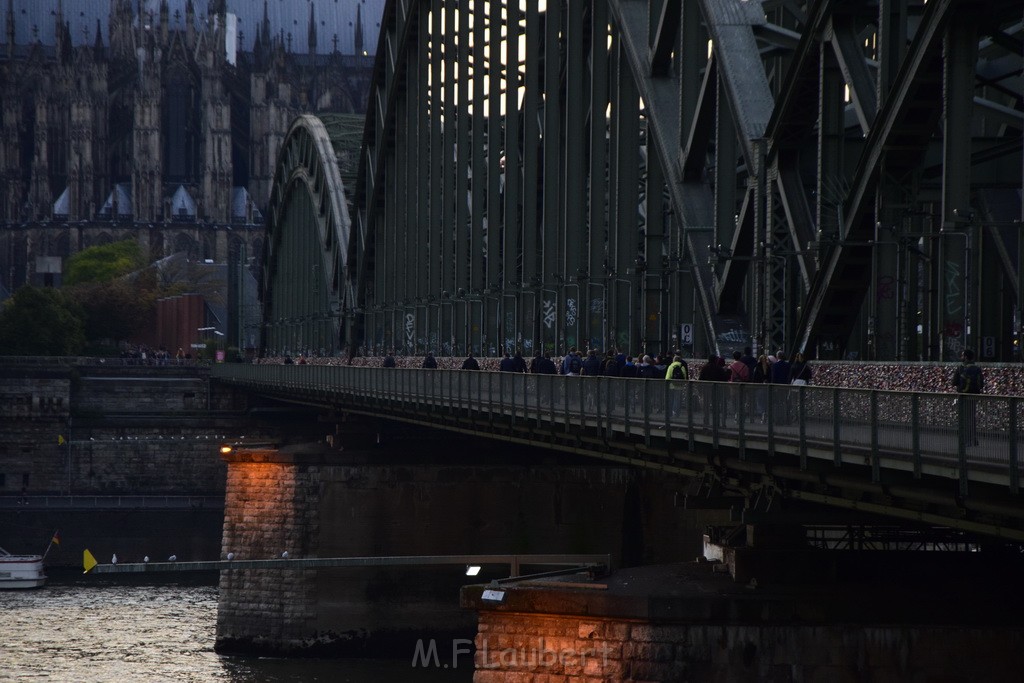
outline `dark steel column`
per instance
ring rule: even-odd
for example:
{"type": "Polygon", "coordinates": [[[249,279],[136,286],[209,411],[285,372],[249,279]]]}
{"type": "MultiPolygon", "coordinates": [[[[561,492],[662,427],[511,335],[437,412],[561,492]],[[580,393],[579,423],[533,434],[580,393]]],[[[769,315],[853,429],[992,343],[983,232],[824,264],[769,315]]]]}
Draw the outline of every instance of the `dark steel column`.
{"type": "MultiPolygon", "coordinates": [[[[604,324],[606,237],[608,229],[607,209],[608,133],[607,109],[609,102],[609,64],[610,58],[606,28],[607,10],[602,3],[595,3],[603,6],[597,11],[591,29],[590,101],[589,105],[591,124],[589,132],[589,188],[587,214],[587,264],[584,269],[585,275],[576,279],[579,284],[578,318],[581,325],[580,334],[575,345],[581,350],[588,346],[600,346],[604,336],[604,324]]],[[[613,43],[618,40],[613,34],[613,43]]]]}
{"type": "Polygon", "coordinates": [[[604,129],[604,115],[599,117],[590,109],[587,94],[590,80],[584,77],[587,72],[585,52],[588,43],[592,51],[604,50],[604,43],[594,43],[583,20],[586,6],[590,5],[596,13],[590,17],[594,30],[606,26],[607,19],[604,11],[603,3],[588,3],[583,0],[567,0],[566,50],[566,105],[564,114],[565,150],[563,257],[560,271],[549,276],[544,284],[543,309],[545,332],[545,348],[553,351],[575,345],[579,337],[580,323],[578,314],[579,288],[577,279],[585,264],[587,253],[585,222],[587,204],[586,193],[586,159],[584,153],[588,140],[588,128],[595,126],[604,129]]]}
{"type": "Polygon", "coordinates": [[[942,221],[942,313],[943,317],[942,356],[943,360],[956,360],[963,349],[975,347],[974,334],[971,329],[972,292],[976,290],[976,279],[971,271],[971,251],[976,234],[971,203],[971,139],[962,132],[970,129],[973,111],[975,68],[977,57],[977,32],[976,13],[970,10],[955,13],[944,39],[943,105],[945,113],[943,148],[944,163],[942,221]]]}
{"type": "Polygon", "coordinates": [[[645,188],[646,210],[645,240],[642,248],[643,258],[637,262],[637,279],[643,289],[640,293],[640,339],[632,342],[627,352],[637,353],[641,348],[666,348],[667,344],[663,322],[667,314],[666,291],[667,287],[666,212],[664,173],[656,145],[647,144],[647,174],[645,188]]]}
{"type": "MultiPolygon", "coordinates": [[[[527,213],[524,208],[536,193],[527,184],[524,191],[524,171],[531,164],[529,144],[523,142],[523,136],[536,135],[536,128],[531,129],[524,113],[526,102],[521,108],[519,87],[532,77],[529,73],[529,62],[526,55],[520,54],[519,39],[524,30],[520,23],[525,19],[516,1],[507,4],[506,30],[508,35],[506,79],[504,96],[505,110],[504,211],[501,262],[498,253],[494,253],[495,265],[500,270],[491,282],[493,287],[505,287],[507,283],[519,281],[520,259],[525,252],[524,229],[527,213]],[[520,72],[525,66],[527,70],[520,81],[520,72]]],[[[494,329],[498,327],[501,317],[503,295],[499,288],[499,293],[487,299],[493,311],[494,329]]],[[[523,93],[535,105],[536,101],[527,90],[523,93]]],[[[527,41],[531,40],[527,31],[527,41]]]]}
{"type": "MultiPolygon", "coordinates": [[[[546,328],[542,323],[544,316],[541,294],[548,278],[553,281],[555,276],[564,266],[562,259],[564,232],[562,206],[566,202],[563,172],[564,159],[562,102],[563,74],[562,46],[570,40],[563,30],[563,20],[567,5],[566,0],[548,0],[545,16],[544,78],[543,147],[543,217],[541,227],[540,251],[542,256],[540,272],[524,272],[523,311],[521,334],[533,344],[548,342],[553,346],[556,339],[554,327],[546,328]]],[[[568,72],[563,76],[567,82],[573,79],[573,73],[568,72]]]]}
{"type": "MultiPolygon", "coordinates": [[[[532,309],[523,312],[523,304],[520,294],[523,285],[539,274],[540,263],[539,242],[542,194],[548,187],[541,187],[542,178],[540,164],[542,160],[540,154],[541,134],[538,118],[540,113],[542,88],[546,88],[546,80],[542,79],[541,65],[547,63],[542,51],[545,36],[537,3],[527,3],[526,20],[524,104],[522,113],[523,129],[523,188],[522,249],[515,273],[506,273],[502,288],[516,288],[509,291],[500,291],[496,294],[502,298],[503,312],[503,326],[510,330],[524,327],[536,320],[532,309]]],[[[504,338],[515,339],[512,335],[506,334],[504,338]]],[[[496,340],[501,345],[504,340],[496,340]]]]}
{"type": "MultiPolygon", "coordinates": [[[[486,252],[486,283],[502,283],[502,233],[507,227],[501,195],[503,147],[507,148],[503,135],[501,110],[503,96],[502,89],[506,87],[507,71],[500,63],[502,39],[502,2],[490,2],[490,15],[485,17],[481,8],[476,18],[481,27],[486,17],[487,22],[486,31],[477,32],[478,41],[482,36],[488,47],[489,56],[486,70],[482,69],[479,80],[473,81],[482,87],[484,81],[483,76],[487,75],[487,118],[486,137],[474,135],[474,145],[482,147],[486,142],[486,242],[473,252],[486,252]]],[[[489,326],[496,327],[498,320],[498,308],[495,303],[487,312],[489,326]]],[[[484,182],[482,174],[474,173],[474,200],[476,184],[484,182]]],[[[483,90],[479,90],[477,107],[484,107],[483,90]]],[[[506,115],[507,119],[514,119],[516,114],[514,106],[506,115]]],[[[511,91],[518,91],[513,85],[511,91]]]]}
{"type": "Polygon", "coordinates": [[[610,327],[603,348],[624,350],[633,347],[639,336],[634,318],[634,289],[640,287],[635,276],[638,255],[638,232],[640,124],[639,95],[621,43],[615,44],[616,54],[613,87],[611,177],[609,246],[612,269],[609,273],[608,296],[610,327]]]}
{"type": "MultiPolygon", "coordinates": [[[[442,30],[443,0],[432,0],[430,4],[429,29],[425,25],[421,32],[428,38],[422,42],[427,48],[422,51],[424,82],[421,86],[423,92],[421,109],[424,129],[429,130],[428,149],[424,155],[421,170],[424,180],[429,179],[426,195],[428,221],[422,233],[427,239],[427,243],[422,245],[416,259],[416,267],[422,269],[426,264],[423,256],[430,253],[429,239],[435,235],[452,235],[452,225],[444,220],[444,206],[448,188],[444,187],[445,169],[450,170],[450,160],[446,166],[446,137],[451,133],[443,127],[446,119],[452,116],[444,97],[444,78],[443,73],[445,44],[442,30]]],[[[460,305],[462,301],[455,298],[456,283],[446,284],[448,296],[441,299],[441,305],[450,309],[443,313],[441,347],[435,352],[447,354],[460,352],[453,348],[444,348],[446,343],[458,345],[463,331],[456,322],[465,314],[460,305]],[[452,340],[444,336],[449,324],[453,326],[452,340]]]]}
{"type": "Polygon", "coordinates": [[[446,49],[452,49],[451,37],[457,35],[457,51],[450,62],[446,60],[446,78],[452,82],[447,88],[454,116],[450,122],[446,117],[446,130],[452,130],[454,143],[445,150],[452,159],[448,179],[451,184],[451,196],[446,202],[451,222],[445,225],[441,235],[442,243],[448,256],[443,265],[445,282],[451,282],[456,291],[467,282],[473,283],[472,289],[482,289],[484,279],[482,244],[482,228],[472,209],[477,204],[475,193],[471,204],[469,178],[474,169],[474,150],[471,146],[470,133],[473,124],[470,91],[472,81],[471,67],[476,70],[476,57],[471,50],[471,14],[457,3],[446,3],[446,49]]]}

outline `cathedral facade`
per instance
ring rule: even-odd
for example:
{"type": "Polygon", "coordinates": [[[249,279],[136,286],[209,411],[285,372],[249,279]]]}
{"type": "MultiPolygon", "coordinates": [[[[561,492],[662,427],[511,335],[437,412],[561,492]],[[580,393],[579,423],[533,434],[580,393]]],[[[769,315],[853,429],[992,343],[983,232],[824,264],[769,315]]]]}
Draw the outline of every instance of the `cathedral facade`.
{"type": "Polygon", "coordinates": [[[293,119],[303,112],[363,115],[383,0],[265,2],[233,0],[6,0],[0,50],[0,271],[0,297],[23,284],[49,284],[59,277],[62,260],[83,248],[129,237],[136,238],[153,260],[184,251],[190,259],[222,263],[242,253],[257,257],[262,246],[262,215],[273,180],[277,151],[293,119]]]}

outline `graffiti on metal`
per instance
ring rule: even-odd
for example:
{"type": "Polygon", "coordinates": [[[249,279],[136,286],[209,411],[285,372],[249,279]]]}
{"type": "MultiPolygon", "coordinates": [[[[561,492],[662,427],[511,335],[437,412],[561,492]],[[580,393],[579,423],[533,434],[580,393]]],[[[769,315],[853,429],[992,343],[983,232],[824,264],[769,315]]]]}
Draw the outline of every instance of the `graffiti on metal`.
{"type": "Polygon", "coordinates": [[[415,343],[415,331],[416,319],[415,315],[411,313],[407,313],[405,317],[405,328],[406,344],[407,348],[413,348],[415,343]]]}
{"type": "Polygon", "coordinates": [[[963,313],[963,300],[961,286],[961,269],[960,264],[955,261],[946,261],[944,269],[946,289],[945,294],[945,313],[948,315],[954,315],[963,313]]]}
{"type": "Polygon", "coordinates": [[[542,320],[544,327],[550,330],[556,322],[557,314],[557,310],[555,302],[550,300],[544,300],[542,305],[543,309],[542,320]]]}
{"type": "Polygon", "coordinates": [[[733,328],[722,332],[717,335],[717,340],[719,343],[732,344],[743,344],[749,339],[749,331],[742,328],[733,328]]]}

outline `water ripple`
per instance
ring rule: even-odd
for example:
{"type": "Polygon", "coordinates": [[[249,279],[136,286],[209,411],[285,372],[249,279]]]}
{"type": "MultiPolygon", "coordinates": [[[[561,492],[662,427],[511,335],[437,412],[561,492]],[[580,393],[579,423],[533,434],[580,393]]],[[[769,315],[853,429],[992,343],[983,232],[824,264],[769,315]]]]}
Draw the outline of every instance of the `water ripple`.
{"type": "Polygon", "coordinates": [[[213,651],[216,625],[217,589],[212,586],[178,585],[50,585],[42,589],[0,592],[0,610],[4,615],[4,631],[0,648],[0,681],[36,682],[127,681],[203,683],[213,681],[227,681],[231,683],[333,681],[355,683],[405,680],[428,681],[470,681],[472,672],[447,672],[410,669],[409,663],[360,660],[297,660],[221,657],[213,651]]]}

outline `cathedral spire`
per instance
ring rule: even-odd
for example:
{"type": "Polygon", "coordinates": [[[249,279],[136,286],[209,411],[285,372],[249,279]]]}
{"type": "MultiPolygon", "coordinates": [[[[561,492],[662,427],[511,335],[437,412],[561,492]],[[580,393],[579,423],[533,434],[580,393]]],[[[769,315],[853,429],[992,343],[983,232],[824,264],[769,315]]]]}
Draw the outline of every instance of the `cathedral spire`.
{"type": "Polygon", "coordinates": [[[68,61],[71,51],[71,40],[70,31],[65,24],[63,17],[63,0],[58,0],[54,20],[55,21],[54,32],[56,53],[59,60],[64,62],[68,61]]]}
{"type": "Polygon", "coordinates": [[[188,0],[186,4],[185,13],[185,26],[186,46],[190,49],[194,47],[195,43],[195,9],[192,0],[188,0]]]}
{"type": "Polygon", "coordinates": [[[94,44],[94,57],[98,60],[102,59],[104,46],[100,21],[97,17],[96,24],[96,28],[94,44]]]}
{"type": "Polygon", "coordinates": [[[270,28],[270,24],[268,14],[268,4],[267,0],[264,0],[264,9],[261,30],[261,41],[265,47],[269,48],[271,43],[270,28]]]}
{"type": "Polygon", "coordinates": [[[308,46],[310,55],[315,55],[317,46],[317,36],[315,16],[315,6],[312,1],[310,4],[310,13],[308,35],[308,46]]]}
{"type": "Polygon", "coordinates": [[[168,43],[168,39],[170,30],[169,23],[169,7],[166,0],[161,0],[159,9],[160,25],[160,33],[162,43],[165,47],[168,43]]]}
{"type": "Polygon", "coordinates": [[[14,12],[13,4],[13,0],[8,0],[6,16],[7,28],[7,45],[8,59],[11,59],[13,56],[15,40],[14,12]]]}
{"type": "Polygon", "coordinates": [[[145,41],[144,31],[145,19],[143,12],[142,0],[136,0],[137,31],[137,39],[136,44],[140,46],[146,44],[145,41]]]}
{"type": "Polygon", "coordinates": [[[363,55],[364,51],[363,45],[364,45],[362,24],[361,11],[361,5],[357,4],[356,9],[356,18],[354,30],[354,47],[356,55],[363,55]]]}

